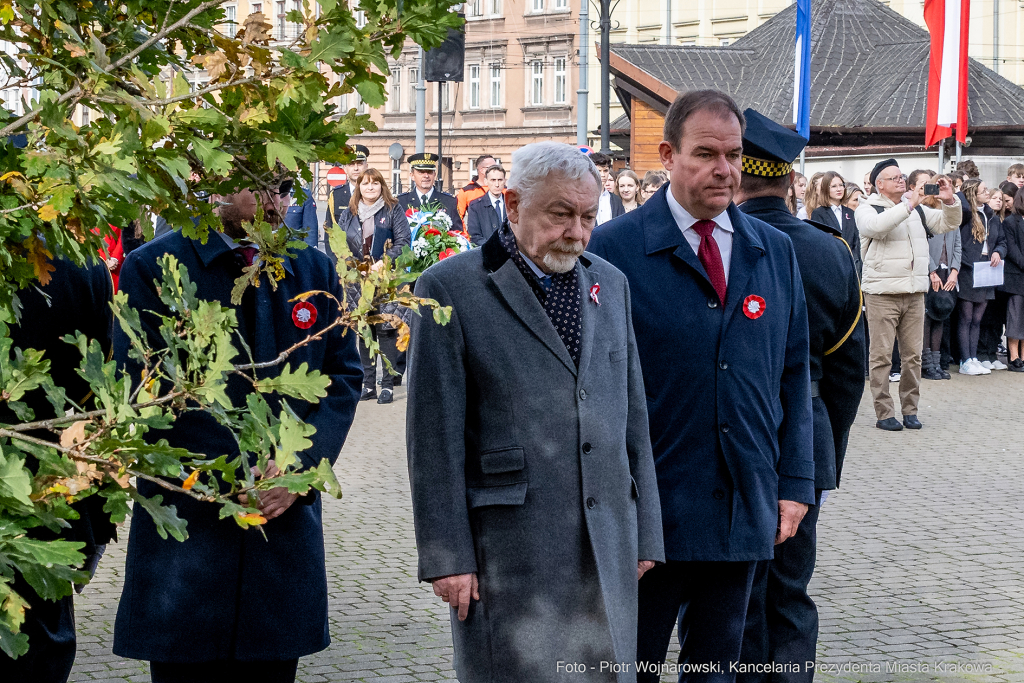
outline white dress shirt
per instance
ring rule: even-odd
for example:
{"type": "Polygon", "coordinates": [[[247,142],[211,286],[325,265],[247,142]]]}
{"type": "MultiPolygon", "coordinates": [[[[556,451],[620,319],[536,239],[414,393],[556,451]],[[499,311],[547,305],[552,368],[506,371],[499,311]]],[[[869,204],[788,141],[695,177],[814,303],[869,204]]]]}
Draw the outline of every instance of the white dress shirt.
{"type": "Polygon", "coordinates": [[[831,209],[837,220],[840,227],[842,226],[842,209],[841,205],[832,205],[831,209]]]}
{"type": "Polygon", "coordinates": [[[596,225],[600,225],[612,219],[611,193],[605,189],[600,196],[599,204],[599,208],[596,219],[596,225]]]}
{"type": "Polygon", "coordinates": [[[417,188],[416,190],[421,206],[429,202],[433,194],[434,190],[433,187],[429,193],[425,194],[417,188]]]}
{"type": "Polygon", "coordinates": [[[488,195],[492,203],[492,206],[496,212],[500,219],[504,219],[505,215],[505,210],[503,204],[503,196],[499,194],[496,196],[488,192],[488,195]]]}
{"type": "MultiPolygon", "coordinates": [[[[727,284],[729,279],[733,236],[734,229],[727,212],[723,212],[713,219],[716,225],[712,237],[718,245],[722,260],[724,273],[727,284]]],[[[699,250],[700,243],[702,238],[692,227],[699,220],[694,218],[675,198],[670,188],[666,195],[670,211],[683,235],[696,254],[699,250]]]]}

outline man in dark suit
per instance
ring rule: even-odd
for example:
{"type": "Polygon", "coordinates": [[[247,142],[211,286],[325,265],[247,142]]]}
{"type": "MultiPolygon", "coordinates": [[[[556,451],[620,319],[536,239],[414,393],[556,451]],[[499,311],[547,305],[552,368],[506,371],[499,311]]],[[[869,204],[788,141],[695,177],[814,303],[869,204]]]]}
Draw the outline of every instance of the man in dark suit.
{"type": "Polygon", "coordinates": [[[584,254],[600,193],[596,169],[574,146],[539,141],[514,153],[507,223],[481,247],[444,260],[428,269],[417,282],[416,293],[452,308],[452,322],[442,327],[429,315],[413,317],[407,442],[420,580],[432,582],[435,594],[450,605],[456,672],[461,683],[632,683],[636,636],[638,578],[664,557],[658,498],[639,361],[629,310],[629,292],[624,275],[603,260],[584,254]]]}
{"type": "Polygon", "coordinates": [[[415,154],[409,157],[410,169],[413,182],[413,188],[397,197],[399,204],[406,209],[410,208],[417,209],[424,205],[432,203],[439,203],[452,220],[453,230],[459,231],[463,230],[463,222],[459,214],[455,197],[435,189],[435,183],[437,175],[438,154],[426,152],[415,154]]]}
{"type": "Polygon", "coordinates": [[[809,355],[813,420],[815,486],[819,504],[810,508],[792,538],[775,546],[773,559],[763,562],[752,590],[742,657],[744,664],[781,664],[786,670],[768,673],[753,668],[737,677],[742,681],[810,682],[815,672],[804,665],[815,660],[818,625],[817,610],[807,591],[815,566],[817,517],[826,492],[838,487],[850,428],[854,422],[864,389],[863,358],[865,353],[859,280],[850,251],[838,228],[799,220],[789,212],[784,199],[793,179],[792,163],[807,142],[802,136],[772,121],[750,108],[744,112],[747,124],[743,139],[743,170],[740,190],[735,197],[740,210],[773,226],[789,236],[795,249],[807,305],[810,347],[809,355]]]}
{"type": "MultiPolygon", "coordinates": [[[[771,559],[774,545],[792,537],[815,496],[807,311],[796,258],[790,239],[772,227],[739,211],[730,201],[740,182],[743,116],[731,97],[716,90],[682,94],[668,109],[660,155],[671,182],[638,209],[595,230],[589,249],[622,270],[630,282],[633,319],[645,385],[662,508],[667,564],[653,568],[640,583],[638,659],[643,668],[663,663],[674,624],[679,623],[680,661],[697,669],[681,674],[680,681],[733,681],[727,664],[739,659],[748,604],[758,561],[771,559]]],[[[638,673],[640,683],[658,681],[658,668],[638,673]]]]}
{"type": "Polygon", "coordinates": [[[487,172],[488,192],[482,197],[473,201],[470,205],[467,215],[467,231],[473,244],[481,246],[503,225],[507,217],[507,211],[504,199],[504,194],[506,171],[500,166],[492,166],[487,172]]]}
{"type": "MultiPolygon", "coordinates": [[[[77,331],[98,342],[105,353],[110,350],[113,315],[109,305],[113,297],[113,286],[109,270],[102,262],[81,268],[64,259],[54,259],[51,263],[54,269],[47,285],[34,284],[18,292],[22,307],[21,320],[10,324],[10,337],[15,348],[40,350],[51,364],[50,375],[56,385],[64,389],[68,397],[81,406],[92,407],[90,386],[78,373],[81,356],[62,340],[77,331]]],[[[76,652],[73,598],[70,594],[54,601],[41,599],[20,573],[16,571],[12,586],[30,605],[20,631],[29,637],[29,651],[13,660],[0,650],[0,680],[39,683],[65,683],[71,672],[76,652]]],[[[97,494],[71,505],[80,516],[58,535],[42,527],[31,529],[29,538],[46,541],[57,539],[85,543],[81,551],[86,557],[85,570],[94,571],[103,547],[114,537],[116,529],[103,509],[105,499],[97,494]]],[[[47,399],[45,391],[41,388],[27,393],[21,400],[32,410],[35,420],[43,420],[64,415],[57,412],[47,399]]],[[[0,401],[0,423],[15,424],[22,422],[8,407],[6,402],[0,401]]],[[[31,435],[44,440],[56,441],[56,435],[46,430],[40,430],[31,435]]],[[[28,456],[27,466],[35,471],[39,465],[33,456],[28,456]]]]}
{"type": "Polygon", "coordinates": [[[353,161],[345,165],[347,182],[333,189],[328,196],[328,202],[325,220],[325,228],[334,228],[340,219],[342,213],[349,205],[352,195],[352,189],[358,182],[363,172],[367,169],[369,150],[366,146],[358,144],[354,146],[355,154],[353,161]]]}
{"type": "MultiPolygon", "coordinates": [[[[255,680],[286,683],[294,681],[298,658],[324,649],[330,644],[321,499],[315,490],[301,497],[277,487],[259,496],[266,536],[239,528],[232,519],[218,519],[220,508],[139,480],[137,489],[145,497],[159,493],[188,523],[188,540],[160,539],[152,519],[140,505],[135,507],[128,545],[124,587],[116,618],[113,652],[120,656],[150,661],[154,683],[186,681],[255,680]]],[[[240,306],[229,303],[234,281],[259,254],[247,241],[242,222],[255,220],[256,198],[245,188],[224,199],[218,210],[225,232],[211,232],[205,244],[176,232],[133,251],[122,266],[121,285],[130,305],[140,312],[149,343],[156,349],[164,346],[155,314],[170,315],[157,290],[161,274],[156,260],[168,252],[176,257],[197,287],[196,296],[230,307],[255,362],[261,364],[331,324],[341,312],[323,294],[297,304],[292,298],[312,290],[327,291],[342,301],[343,292],[331,260],[315,249],[302,249],[282,262],[286,275],[273,289],[262,274],[262,286],[246,288],[240,306]]],[[[305,468],[314,468],[324,459],[336,461],[355,414],[363,374],[354,336],[339,325],[318,340],[296,348],[288,358],[293,367],[303,364],[331,378],[326,397],[313,404],[289,398],[288,409],[316,429],[310,448],[297,454],[305,468]]],[[[254,466],[256,454],[240,450],[234,435],[205,411],[180,413],[169,430],[152,432],[153,438],[166,438],[171,445],[209,456],[247,457],[254,466]]],[[[114,341],[115,359],[138,379],[140,368],[129,357],[129,338],[118,330],[114,341]]],[[[231,375],[225,391],[234,405],[243,405],[254,387],[244,377],[231,375]]],[[[278,196],[264,196],[267,221],[281,221],[278,196]]],[[[286,408],[276,395],[266,395],[273,415],[286,408]]],[[[278,365],[256,371],[260,379],[281,373],[278,365]]]]}
{"type": "Polygon", "coordinates": [[[616,194],[605,189],[605,185],[608,181],[612,168],[612,159],[603,153],[595,152],[589,156],[598,168],[602,182],[602,193],[600,199],[597,220],[598,226],[624,214],[625,210],[620,197],[616,194]]]}

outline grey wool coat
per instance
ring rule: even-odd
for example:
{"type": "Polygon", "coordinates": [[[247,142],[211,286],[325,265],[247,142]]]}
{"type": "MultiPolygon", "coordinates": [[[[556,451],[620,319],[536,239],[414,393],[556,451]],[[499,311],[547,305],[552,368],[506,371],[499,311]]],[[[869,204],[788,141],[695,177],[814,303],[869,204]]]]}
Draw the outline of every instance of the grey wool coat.
{"type": "Polygon", "coordinates": [[[627,279],[605,260],[587,254],[576,264],[582,289],[582,349],[578,370],[527,281],[494,234],[483,247],[445,260],[429,268],[417,282],[416,293],[452,307],[451,322],[437,326],[429,314],[413,317],[409,363],[408,456],[421,581],[476,571],[480,594],[463,623],[451,612],[456,674],[462,683],[543,683],[547,681],[635,681],[638,560],[664,560],[660,505],[650,442],[644,390],[631,319],[627,279]],[[601,661],[630,663],[629,671],[618,674],[601,671],[601,661]],[[584,664],[584,673],[567,674],[559,662],[584,664]],[[587,295],[594,284],[600,284],[599,305],[587,295]]]}

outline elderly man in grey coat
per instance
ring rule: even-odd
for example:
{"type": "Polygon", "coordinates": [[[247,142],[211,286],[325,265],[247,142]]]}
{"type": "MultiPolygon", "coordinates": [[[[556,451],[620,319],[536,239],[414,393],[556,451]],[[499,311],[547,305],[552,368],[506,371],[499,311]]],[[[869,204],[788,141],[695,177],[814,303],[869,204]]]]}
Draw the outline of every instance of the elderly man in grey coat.
{"type": "Polygon", "coordinates": [[[451,606],[456,673],[461,683],[542,683],[546,681],[636,681],[637,578],[664,556],[659,498],[649,437],[645,396],[630,314],[629,291],[623,274],[603,260],[583,253],[595,222],[601,188],[598,173],[591,160],[569,145],[541,141],[516,151],[506,198],[508,222],[479,249],[449,258],[428,269],[417,282],[416,293],[452,308],[450,323],[441,326],[428,316],[413,321],[407,439],[420,580],[432,582],[435,594],[451,606]]]}

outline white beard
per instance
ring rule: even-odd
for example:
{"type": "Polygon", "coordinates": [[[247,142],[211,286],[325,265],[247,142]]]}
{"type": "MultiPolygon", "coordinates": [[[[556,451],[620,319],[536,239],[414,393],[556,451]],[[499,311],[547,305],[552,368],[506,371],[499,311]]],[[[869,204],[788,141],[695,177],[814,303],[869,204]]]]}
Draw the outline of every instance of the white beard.
{"type": "Polygon", "coordinates": [[[551,271],[557,273],[566,273],[573,269],[579,257],[584,252],[584,247],[582,241],[576,241],[572,242],[563,240],[554,245],[543,258],[543,264],[551,271]]]}

